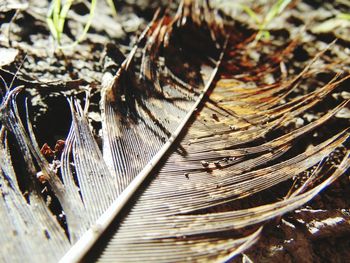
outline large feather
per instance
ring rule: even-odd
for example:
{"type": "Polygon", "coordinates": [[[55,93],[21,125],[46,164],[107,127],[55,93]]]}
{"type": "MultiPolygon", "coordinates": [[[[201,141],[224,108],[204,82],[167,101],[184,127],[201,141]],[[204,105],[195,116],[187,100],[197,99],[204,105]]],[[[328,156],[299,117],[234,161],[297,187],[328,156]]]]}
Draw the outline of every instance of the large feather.
{"type": "Polygon", "coordinates": [[[265,222],[302,206],[345,172],[349,165],[349,151],[345,150],[341,160],[337,165],[327,164],[327,160],[333,151],[343,147],[349,136],[348,130],[343,130],[306,149],[296,150],[297,141],[328,121],[349,102],[344,101],[319,118],[301,127],[287,130],[297,116],[309,110],[324,99],[342,82],[349,77],[338,74],[327,84],[301,96],[295,97],[289,96],[314,74],[313,64],[324,52],[317,54],[298,75],[286,77],[277,73],[280,62],[294,49],[294,41],[260,64],[248,64],[247,57],[253,37],[241,35],[224,27],[222,20],[209,6],[206,1],[182,1],[174,18],[166,12],[161,16],[159,12],[141,35],[137,44],[113,75],[106,72],[102,85],[101,99],[103,149],[101,153],[89,126],[87,116],[89,109],[88,97],[83,108],[76,99],[68,101],[73,117],[60,162],[50,164],[40,151],[32,128],[28,109],[23,113],[17,107],[16,97],[22,88],[6,89],[1,103],[0,174],[2,197],[0,201],[0,212],[3,218],[0,227],[4,234],[0,238],[3,260],[22,261],[23,257],[34,262],[45,260],[66,262],[95,259],[100,261],[125,262],[149,261],[156,262],[206,261],[211,260],[227,261],[248,248],[258,239],[265,222]],[[293,178],[317,166],[311,177],[293,191],[284,191],[279,198],[273,197],[263,203],[250,201],[259,194],[293,178]],[[48,182],[64,211],[67,227],[66,235],[41,196],[38,178],[48,182]],[[16,151],[21,152],[28,182],[28,197],[23,195],[17,180],[19,170],[12,167],[16,151]],[[278,77],[273,84],[264,84],[262,78],[273,73],[278,77]],[[8,140],[16,142],[17,150],[8,145],[8,140]],[[27,121],[22,123],[23,115],[27,121]]]}

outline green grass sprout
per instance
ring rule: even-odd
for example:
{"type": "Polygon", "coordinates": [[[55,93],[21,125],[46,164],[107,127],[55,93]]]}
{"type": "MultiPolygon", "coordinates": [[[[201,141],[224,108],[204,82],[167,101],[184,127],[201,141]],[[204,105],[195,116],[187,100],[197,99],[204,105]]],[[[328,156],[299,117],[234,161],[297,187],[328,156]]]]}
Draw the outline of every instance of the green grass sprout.
{"type": "Polygon", "coordinates": [[[259,31],[256,37],[256,41],[258,41],[263,38],[269,39],[270,38],[270,34],[268,30],[266,30],[267,26],[271,23],[272,20],[282,13],[289,4],[292,1],[290,0],[278,0],[271,8],[269,12],[268,12],[259,26],[259,31]]]}
{"type": "MultiPolygon", "coordinates": [[[[91,0],[90,8],[89,9],[90,11],[87,23],[84,27],[83,32],[76,39],[73,43],[68,45],[62,46],[61,43],[61,39],[63,32],[68,13],[74,0],[67,0],[62,4],[61,0],[53,0],[51,5],[47,14],[46,20],[50,31],[52,35],[57,42],[60,49],[71,48],[75,46],[81,42],[85,38],[93,20],[96,8],[97,0],[91,0]]],[[[112,11],[113,16],[117,16],[117,12],[113,0],[106,0],[108,4],[112,11]]]]}
{"type": "Polygon", "coordinates": [[[112,14],[116,17],[117,15],[117,11],[115,6],[113,0],[106,0],[107,3],[111,9],[112,10],[112,14]]]}
{"type": "Polygon", "coordinates": [[[69,0],[65,2],[62,7],[61,0],[54,0],[48,12],[46,20],[49,27],[50,31],[53,36],[57,41],[60,46],[61,42],[61,37],[68,12],[73,2],[73,0],[69,0]]]}
{"type": "Polygon", "coordinates": [[[255,41],[258,41],[263,38],[265,39],[269,39],[270,38],[270,34],[268,30],[266,29],[269,24],[270,24],[272,20],[282,13],[292,0],[277,0],[270,10],[265,16],[263,19],[259,18],[258,14],[249,6],[245,4],[236,3],[224,1],[219,3],[223,6],[227,6],[227,5],[235,7],[233,8],[238,8],[244,11],[254,22],[257,26],[259,30],[256,36],[255,41]]]}
{"type": "Polygon", "coordinates": [[[341,13],[336,16],[339,18],[345,20],[350,20],[350,13],[341,13]]]}

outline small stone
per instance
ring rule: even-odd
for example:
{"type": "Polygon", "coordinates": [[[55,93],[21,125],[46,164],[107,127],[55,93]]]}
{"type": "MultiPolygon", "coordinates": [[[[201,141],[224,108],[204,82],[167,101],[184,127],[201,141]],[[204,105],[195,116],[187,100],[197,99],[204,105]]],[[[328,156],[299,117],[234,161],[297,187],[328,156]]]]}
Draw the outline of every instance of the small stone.
{"type": "Polygon", "coordinates": [[[54,155],[54,153],[50,147],[47,143],[45,143],[40,150],[41,153],[47,158],[52,158],[54,155]]]}
{"type": "Polygon", "coordinates": [[[229,125],[229,128],[233,131],[237,130],[237,128],[233,125],[229,125]]]}
{"type": "Polygon", "coordinates": [[[208,167],[209,165],[210,164],[206,161],[201,161],[202,166],[204,167],[208,167]]]}
{"type": "Polygon", "coordinates": [[[36,176],[39,181],[39,182],[43,184],[47,182],[48,179],[46,175],[41,171],[39,171],[36,175],[36,176]]]}
{"type": "Polygon", "coordinates": [[[57,140],[56,145],[55,143],[54,151],[57,153],[61,153],[63,150],[65,146],[65,141],[63,140],[57,140]]]}
{"type": "Polygon", "coordinates": [[[342,91],[344,92],[341,92],[340,96],[341,95],[343,99],[350,99],[350,92],[342,91]]]}
{"type": "Polygon", "coordinates": [[[347,108],[343,108],[337,112],[335,116],[335,117],[339,118],[350,119],[350,109],[347,108]]]}
{"type": "Polygon", "coordinates": [[[19,53],[20,52],[16,49],[10,48],[0,48],[0,67],[8,65],[14,62],[16,58],[19,53]]]}
{"type": "Polygon", "coordinates": [[[304,120],[302,118],[298,117],[299,118],[296,118],[295,124],[296,128],[299,128],[303,126],[304,124],[304,120]]]}

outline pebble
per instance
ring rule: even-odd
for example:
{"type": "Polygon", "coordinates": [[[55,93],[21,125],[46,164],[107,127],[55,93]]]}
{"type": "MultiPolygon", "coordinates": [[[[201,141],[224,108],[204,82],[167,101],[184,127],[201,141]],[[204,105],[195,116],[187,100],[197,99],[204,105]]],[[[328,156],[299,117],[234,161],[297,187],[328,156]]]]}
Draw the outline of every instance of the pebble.
{"type": "Polygon", "coordinates": [[[202,166],[204,167],[208,167],[209,165],[210,164],[206,161],[201,161],[202,166]]]}

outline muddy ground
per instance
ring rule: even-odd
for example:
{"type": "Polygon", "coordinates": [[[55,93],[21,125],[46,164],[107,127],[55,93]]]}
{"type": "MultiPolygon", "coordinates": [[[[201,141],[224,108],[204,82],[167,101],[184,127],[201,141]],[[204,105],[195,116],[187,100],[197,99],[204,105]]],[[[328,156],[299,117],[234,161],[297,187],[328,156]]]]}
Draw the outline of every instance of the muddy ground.
{"type": "MultiPolygon", "coordinates": [[[[104,72],[112,65],[119,62],[129,53],[140,33],[151,19],[158,7],[168,7],[175,11],[176,3],[169,5],[167,1],[128,0],[124,1],[114,1],[117,8],[117,16],[113,15],[110,7],[103,1],[99,1],[93,21],[88,33],[83,41],[73,48],[59,49],[57,43],[51,34],[46,19],[49,5],[48,1],[34,0],[27,1],[11,0],[1,0],[0,5],[0,76],[8,86],[24,85],[31,100],[30,113],[39,145],[48,144],[53,150],[57,141],[65,139],[69,129],[71,117],[69,107],[61,107],[66,103],[66,98],[73,95],[83,99],[87,89],[90,93],[91,99],[89,118],[95,135],[98,140],[101,127],[99,111],[100,87],[104,72]],[[116,46],[122,53],[116,52],[116,46]],[[110,56],[115,61],[109,61],[110,56]]],[[[253,262],[347,262],[350,257],[350,172],[346,173],[334,184],[305,206],[271,223],[265,228],[263,236],[258,243],[234,261],[253,262]]],[[[326,2],[307,0],[304,1],[293,1],[289,8],[276,18],[269,26],[271,38],[263,41],[283,43],[298,37],[298,44],[289,59],[288,64],[301,65],[315,54],[315,49],[323,48],[334,40],[339,39],[326,53],[322,63],[327,62],[331,65],[331,72],[350,73],[350,20],[340,19],[338,13],[350,13],[350,2],[343,0],[326,2]]],[[[64,29],[61,45],[69,45],[79,36],[88,19],[89,5],[88,1],[75,1],[64,29]]],[[[246,32],[257,29],[251,18],[228,1],[213,1],[227,18],[228,23],[246,32]]],[[[350,98],[349,80],[340,86],[327,101],[329,105],[319,107],[297,119],[295,123],[307,123],[328,111],[335,101],[350,98]]],[[[348,107],[325,127],[313,135],[315,142],[335,129],[350,127],[350,111],[348,107]]],[[[262,17],[271,4],[256,0],[252,5],[262,17]]],[[[326,83],[332,74],[319,74],[317,82],[326,83]]],[[[52,210],[59,214],[58,204],[53,200],[51,204],[52,210]]],[[[43,194],[49,196],[50,191],[43,184],[43,194]]],[[[63,227],[65,218],[59,217],[63,227]]],[[[25,180],[21,185],[25,193],[25,180]]],[[[258,57],[259,49],[252,56],[258,57]]],[[[298,89],[299,94],[308,90],[298,89]]],[[[24,95],[17,99],[23,99],[24,95]]]]}

